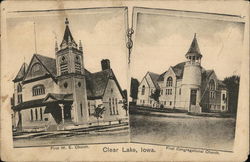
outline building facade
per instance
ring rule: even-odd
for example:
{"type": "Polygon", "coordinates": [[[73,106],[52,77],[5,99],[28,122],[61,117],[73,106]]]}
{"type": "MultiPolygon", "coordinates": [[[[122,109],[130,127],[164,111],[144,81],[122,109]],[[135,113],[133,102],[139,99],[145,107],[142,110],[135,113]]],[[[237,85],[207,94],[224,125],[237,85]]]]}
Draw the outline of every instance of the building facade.
{"type": "Polygon", "coordinates": [[[153,72],[147,72],[140,83],[138,90],[138,96],[137,105],[143,106],[158,107],[184,110],[190,112],[224,112],[228,111],[228,93],[225,85],[217,77],[214,70],[207,70],[202,67],[201,64],[202,55],[199,48],[197,40],[196,35],[195,35],[188,51],[185,56],[186,60],[185,62],[182,62],[174,66],[170,66],[168,70],[161,74],[151,73],[153,72]],[[156,90],[160,92],[159,102],[155,101],[152,97],[156,90]]]}
{"type": "Polygon", "coordinates": [[[94,73],[89,72],[84,66],[84,56],[81,41],[78,45],[74,40],[69,27],[69,22],[66,18],[65,22],[66,26],[62,42],[59,47],[56,42],[55,49],[55,59],[37,54],[34,54],[29,64],[24,63],[21,67],[17,75],[13,81],[14,83],[14,92],[12,100],[13,122],[13,126],[22,131],[29,130],[58,130],[81,125],[85,125],[85,126],[102,123],[110,124],[125,121],[127,120],[126,110],[123,109],[123,104],[124,96],[121,88],[110,65],[110,61],[104,58],[101,62],[101,71],[94,73]]]}

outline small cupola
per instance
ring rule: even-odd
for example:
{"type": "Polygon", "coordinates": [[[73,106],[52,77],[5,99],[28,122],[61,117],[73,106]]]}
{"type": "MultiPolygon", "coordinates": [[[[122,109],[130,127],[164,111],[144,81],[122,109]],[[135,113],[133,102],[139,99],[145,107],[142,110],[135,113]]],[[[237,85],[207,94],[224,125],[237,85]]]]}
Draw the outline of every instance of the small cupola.
{"type": "Polygon", "coordinates": [[[200,64],[202,56],[201,52],[200,51],[196,36],[196,34],[195,32],[193,40],[188,51],[185,56],[187,58],[188,62],[193,64],[197,63],[200,64]]]}

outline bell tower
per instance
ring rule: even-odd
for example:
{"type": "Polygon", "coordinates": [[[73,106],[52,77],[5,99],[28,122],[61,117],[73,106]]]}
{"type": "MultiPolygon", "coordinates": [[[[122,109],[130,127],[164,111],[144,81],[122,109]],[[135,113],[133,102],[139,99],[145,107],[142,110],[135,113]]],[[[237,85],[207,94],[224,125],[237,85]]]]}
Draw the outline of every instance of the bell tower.
{"type": "Polygon", "coordinates": [[[71,33],[69,26],[69,22],[66,17],[65,25],[66,25],[64,34],[63,39],[61,43],[59,49],[56,41],[55,46],[56,64],[57,70],[57,74],[59,89],[60,94],[73,94],[73,103],[71,106],[71,115],[72,119],[76,124],[80,124],[87,123],[88,121],[87,97],[86,87],[86,83],[84,71],[83,52],[81,41],[80,41],[78,46],[71,33]]]}
{"type": "Polygon", "coordinates": [[[201,87],[201,74],[202,70],[201,65],[201,61],[202,55],[199,48],[196,36],[196,34],[195,34],[192,42],[188,51],[185,56],[186,58],[186,63],[185,63],[183,76],[182,85],[181,84],[184,93],[183,94],[183,99],[185,104],[184,107],[189,111],[196,112],[200,112],[201,110],[199,103],[200,103],[201,87]]]}

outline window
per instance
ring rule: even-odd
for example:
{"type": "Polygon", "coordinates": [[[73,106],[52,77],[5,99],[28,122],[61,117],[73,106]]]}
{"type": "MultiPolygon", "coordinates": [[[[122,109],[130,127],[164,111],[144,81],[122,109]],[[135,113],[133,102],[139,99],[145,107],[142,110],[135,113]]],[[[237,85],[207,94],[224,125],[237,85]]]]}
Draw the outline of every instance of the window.
{"type": "Polygon", "coordinates": [[[161,89],[160,94],[163,95],[163,89],[161,89]]]}
{"type": "Polygon", "coordinates": [[[226,109],[225,108],[225,106],[222,106],[222,110],[226,109]]]}
{"type": "Polygon", "coordinates": [[[81,73],[81,64],[79,56],[76,56],[75,59],[75,69],[76,73],[81,73]]]}
{"type": "Polygon", "coordinates": [[[112,108],[111,105],[112,107],[111,102],[111,98],[109,98],[109,105],[110,111],[110,115],[112,115],[112,108]]]}
{"type": "Polygon", "coordinates": [[[90,108],[90,102],[88,102],[88,109],[89,117],[91,115],[90,108]]]}
{"type": "Polygon", "coordinates": [[[215,83],[213,79],[211,81],[210,79],[209,86],[210,91],[211,90],[215,90],[215,83]]]}
{"type": "Polygon", "coordinates": [[[215,91],[210,91],[210,98],[214,99],[216,95],[215,91]]]}
{"type": "Polygon", "coordinates": [[[181,95],[181,88],[179,88],[179,95],[181,95]]]}
{"type": "Polygon", "coordinates": [[[118,111],[118,105],[117,98],[115,98],[116,111],[117,116],[119,114],[118,111]]]}
{"type": "Polygon", "coordinates": [[[115,109],[114,98],[112,98],[112,104],[113,110],[113,114],[116,114],[115,109]]]}
{"type": "Polygon", "coordinates": [[[144,95],[145,93],[145,84],[144,86],[143,84],[142,89],[141,95],[144,95]]]}
{"type": "Polygon", "coordinates": [[[45,94],[45,87],[42,85],[36,85],[38,86],[34,86],[32,90],[33,94],[33,96],[37,96],[40,95],[45,94]]]}
{"type": "Polygon", "coordinates": [[[60,66],[61,74],[63,75],[64,74],[68,74],[68,65],[67,60],[65,56],[62,56],[60,62],[60,66]]]}
{"type": "Polygon", "coordinates": [[[61,63],[60,66],[62,76],[64,74],[68,74],[68,68],[67,63],[61,63]]]}
{"type": "Polygon", "coordinates": [[[224,101],[226,99],[225,95],[226,96],[224,93],[222,98],[223,98],[224,101]]]}
{"type": "Polygon", "coordinates": [[[170,101],[170,107],[172,105],[172,101],[170,101]]]}
{"type": "Polygon", "coordinates": [[[172,77],[168,77],[167,79],[166,86],[168,87],[172,87],[173,81],[172,77]]]}
{"type": "Polygon", "coordinates": [[[82,105],[81,103],[80,106],[81,116],[83,116],[83,112],[82,105]]]}
{"type": "Polygon", "coordinates": [[[17,92],[22,92],[22,88],[20,82],[17,87],[17,92]]]}
{"type": "Polygon", "coordinates": [[[35,111],[36,120],[38,120],[38,112],[36,108],[35,111]]]}
{"type": "Polygon", "coordinates": [[[18,96],[18,103],[21,103],[22,101],[22,94],[18,94],[17,98],[18,96]]]}
{"type": "Polygon", "coordinates": [[[33,110],[31,109],[30,111],[31,121],[33,121],[33,110]]]}
{"type": "Polygon", "coordinates": [[[41,65],[39,63],[35,63],[32,67],[32,72],[35,73],[40,71],[41,69],[41,65]]]}
{"type": "Polygon", "coordinates": [[[41,107],[40,110],[40,120],[43,120],[43,112],[41,107]]]}
{"type": "Polygon", "coordinates": [[[166,89],[166,95],[172,95],[172,89],[166,89]]]}

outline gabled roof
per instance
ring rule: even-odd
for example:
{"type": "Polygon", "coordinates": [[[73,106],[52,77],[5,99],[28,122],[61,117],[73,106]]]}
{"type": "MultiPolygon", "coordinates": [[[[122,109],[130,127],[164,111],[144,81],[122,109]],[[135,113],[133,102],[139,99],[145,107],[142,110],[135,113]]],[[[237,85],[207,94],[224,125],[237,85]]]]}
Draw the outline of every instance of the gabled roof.
{"type": "Polygon", "coordinates": [[[24,63],[23,64],[20,69],[18,73],[13,81],[15,82],[20,81],[22,81],[23,77],[24,78],[26,71],[27,73],[28,64],[24,63]]]}
{"type": "Polygon", "coordinates": [[[195,56],[202,57],[199,47],[196,37],[196,32],[193,39],[193,40],[188,51],[185,56],[187,57],[188,56],[195,56]]]}
{"type": "MultiPolygon", "coordinates": [[[[185,62],[182,62],[172,67],[173,70],[177,78],[178,79],[182,79],[184,70],[185,62]]],[[[164,76],[168,71],[169,70],[166,71],[159,76],[158,81],[163,81],[164,80],[164,76]]]]}
{"type": "Polygon", "coordinates": [[[49,72],[51,74],[55,77],[57,76],[56,61],[54,58],[52,58],[45,56],[37,54],[34,55],[39,59],[39,60],[45,67],[49,72]]]}
{"type": "MultiPolygon", "coordinates": [[[[124,97],[122,90],[112,70],[113,69],[109,69],[94,73],[89,72],[87,69],[83,69],[85,70],[86,81],[87,91],[87,97],[91,99],[102,98],[105,92],[107,84],[109,79],[114,79],[122,96],[124,97]]],[[[38,54],[34,54],[33,59],[35,56],[44,67],[52,76],[52,77],[56,78],[57,74],[56,63],[56,59],[44,56],[38,54]]],[[[20,75],[16,75],[24,78],[20,79],[22,80],[25,79],[24,76],[27,75],[27,71],[26,69],[25,73],[21,73],[20,75]]],[[[58,95],[56,94],[49,94],[55,97],[58,97],[58,95]]],[[[21,67],[21,69],[23,69],[25,67],[27,67],[27,64],[21,67]]],[[[28,68],[32,68],[30,64],[28,68]]],[[[24,71],[23,70],[19,70],[22,71],[24,71]]]]}
{"type": "Polygon", "coordinates": [[[177,78],[177,79],[181,79],[183,76],[184,69],[185,63],[186,62],[182,62],[178,64],[173,67],[172,68],[177,78]]]}
{"type": "Polygon", "coordinates": [[[209,78],[212,74],[214,71],[215,70],[208,70],[202,69],[202,80],[205,80],[209,79],[209,78]]]}
{"type": "Polygon", "coordinates": [[[124,97],[122,91],[122,90],[112,70],[113,69],[107,69],[102,71],[94,73],[88,73],[88,71],[86,77],[87,93],[88,99],[98,99],[102,98],[105,92],[107,84],[108,84],[109,79],[114,79],[122,96],[124,97]]]}
{"type": "Polygon", "coordinates": [[[149,76],[150,76],[155,87],[158,89],[160,88],[157,81],[160,75],[152,72],[148,72],[149,76]]]}

